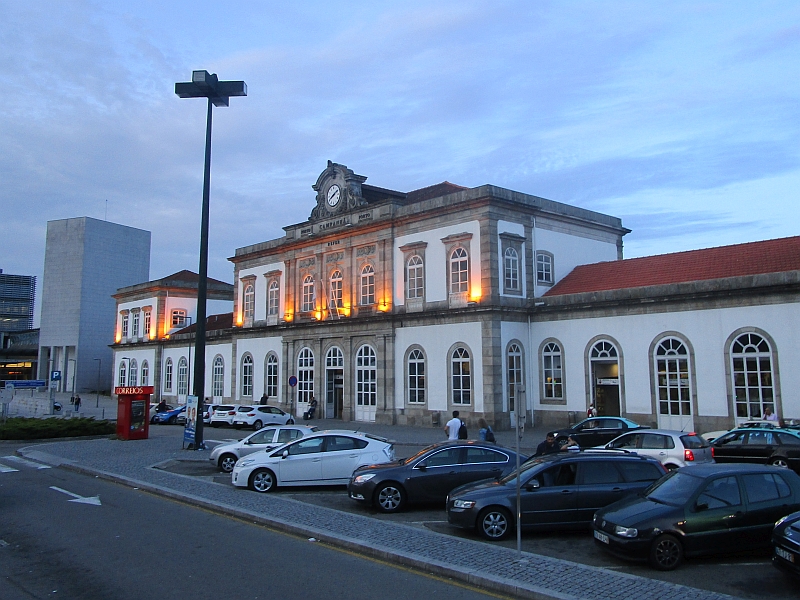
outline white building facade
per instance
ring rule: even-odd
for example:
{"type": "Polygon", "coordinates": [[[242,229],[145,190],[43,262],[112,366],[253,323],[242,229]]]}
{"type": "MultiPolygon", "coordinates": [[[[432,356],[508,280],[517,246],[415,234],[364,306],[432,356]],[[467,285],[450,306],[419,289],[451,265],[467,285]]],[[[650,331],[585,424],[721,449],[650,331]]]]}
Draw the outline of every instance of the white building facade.
{"type": "MultiPolygon", "coordinates": [[[[538,423],[560,426],[584,414],[591,403],[603,414],[627,416],[641,423],[673,428],[717,429],[773,407],[782,416],[800,415],[797,397],[782,390],[797,389],[795,370],[780,366],[798,364],[797,311],[800,286],[800,238],[622,261],[622,238],[628,231],[617,218],[489,185],[466,189],[448,182],[406,193],[371,186],[347,167],[330,162],[313,186],[317,201],[307,221],[285,227],[285,236],[234,251],[233,315],[211,317],[206,358],[208,400],[255,404],[262,398],[300,415],[315,396],[320,418],[426,426],[443,425],[450,412],[457,409],[470,425],[482,417],[496,428],[508,428],[518,410],[538,423]]],[[[160,393],[176,400],[181,358],[191,375],[190,330],[156,341],[162,349],[160,393]]]]}

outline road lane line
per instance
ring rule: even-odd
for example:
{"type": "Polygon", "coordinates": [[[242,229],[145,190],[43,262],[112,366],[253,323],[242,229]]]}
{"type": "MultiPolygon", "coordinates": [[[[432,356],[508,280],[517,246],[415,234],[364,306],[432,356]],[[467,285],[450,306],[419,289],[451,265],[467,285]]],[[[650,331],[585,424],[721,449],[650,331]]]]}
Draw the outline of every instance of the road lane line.
{"type": "Polygon", "coordinates": [[[31,461],[21,457],[12,455],[1,457],[5,460],[10,460],[16,463],[32,467],[39,469],[50,469],[51,467],[37,462],[31,461]]]}
{"type": "Polygon", "coordinates": [[[18,472],[19,470],[2,464],[1,462],[0,464],[0,473],[18,472]]]}
{"type": "Polygon", "coordinates": [[[83,497],[79,495],[61,488],[54,486],[50,486],[50,489],[60,492],[73,497],[73,499],[68,502],[73,502],[93,505],[100,506],[101,504],[99,496],[89,497],[83,497]]]}

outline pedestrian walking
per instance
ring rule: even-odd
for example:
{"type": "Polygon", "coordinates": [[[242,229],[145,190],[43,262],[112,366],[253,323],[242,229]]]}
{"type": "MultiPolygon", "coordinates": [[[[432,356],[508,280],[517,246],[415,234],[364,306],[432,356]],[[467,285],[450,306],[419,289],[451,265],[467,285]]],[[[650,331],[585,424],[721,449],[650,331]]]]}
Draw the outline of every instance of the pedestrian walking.
{"type": "Polygon", "coordinates": [[[81,403],[81,399],[79,395],[74,396],[74,410],[76,413],[79,412],[80,407],[81,403]]]}

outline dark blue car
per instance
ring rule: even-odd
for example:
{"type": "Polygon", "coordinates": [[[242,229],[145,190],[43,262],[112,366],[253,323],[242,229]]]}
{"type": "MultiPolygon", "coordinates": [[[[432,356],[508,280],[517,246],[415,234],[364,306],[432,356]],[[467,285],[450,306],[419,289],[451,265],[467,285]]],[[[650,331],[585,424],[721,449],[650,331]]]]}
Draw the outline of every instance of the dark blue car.
{"type": "Polygon", "coordinates": [[[176,424],[178,421],[178,415],[185,412],[186,407],[185,405],[171,410],[156,413],[153,418],[153,423],[162,424],[176,424]]]}

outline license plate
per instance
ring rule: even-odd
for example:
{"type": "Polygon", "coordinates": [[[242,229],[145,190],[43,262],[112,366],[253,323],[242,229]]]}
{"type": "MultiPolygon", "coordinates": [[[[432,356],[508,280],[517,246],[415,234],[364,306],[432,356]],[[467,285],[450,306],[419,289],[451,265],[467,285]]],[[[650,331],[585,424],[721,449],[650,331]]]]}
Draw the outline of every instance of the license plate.
{"type": "Polygon", "coordinates": [[[594,537],[601,542],[607,544],[609,544],[609,536],[601,532],[595,530],[594,533],[594,537]]]}
{"type": "Polygon", "coordinates": [[[780,557],[788,561],[788,562],[795,563],[795,558],[794,554],[783,549],[779,547],[775,547],[775,554],[780,557]]]}

